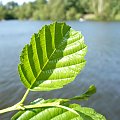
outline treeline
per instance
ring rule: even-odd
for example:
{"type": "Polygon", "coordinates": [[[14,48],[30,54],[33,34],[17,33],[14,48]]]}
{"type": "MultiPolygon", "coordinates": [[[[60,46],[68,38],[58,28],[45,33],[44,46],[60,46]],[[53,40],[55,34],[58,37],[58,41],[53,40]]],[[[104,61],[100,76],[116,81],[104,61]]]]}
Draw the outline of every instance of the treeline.
{"type": "Polygon", "coordinates": [[[9,2],[5,5],[4,6],[1,2],[0,5],[0,20],[6,19],[4,20],[14,19],[18,19],[23,20],[23,19],[42,20],[77,20],[81,18],[85,19],[98,20],[120,20],[120,0],[37,0],[33,2],[25,3],[22,5],[18,5],[18,3],[14,2],[9,2]]]}

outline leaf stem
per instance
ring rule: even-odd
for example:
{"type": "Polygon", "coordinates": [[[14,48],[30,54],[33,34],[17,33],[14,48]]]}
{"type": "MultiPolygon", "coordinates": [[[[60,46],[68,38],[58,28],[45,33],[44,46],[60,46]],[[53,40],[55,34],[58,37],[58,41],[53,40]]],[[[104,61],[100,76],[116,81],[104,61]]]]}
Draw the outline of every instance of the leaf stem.
{"type": "Polygon", "coordinates": [[[18,103],[23,104],[30,90],[31,89],[27,89],[27,90],[24,95],[20,102],[18,103]]]}
{"type": "Polygon", "coordinates": [[[27,89],[27,90],[24,95],[20,102],[19,102],[16,104],[10,107],[0,110],[0,114],[12,111],[17,110],[24,110],[25,109],[23,104],[30,90],[31,89],[27,89]]]}
{"type": "Polygon", "coordinates": [[[45,103],[32,105],[27,105],[23,107],[26,109],[36,108],[47,107],[57,107],[65,109],[72,112],[73,113],[77,115],[79,115],[74,109],[64,106],[60,105],[60,103],[58,102],[54,102],[52,103],[45,103]]]}
{"type": "Polygon", "coordinates": [[[24,108],[27,109],[35,108],[46,107],[51,107],[59,105],[59,102],[53,102],[51,103],[45,103],[32,105],[25,105],[24,108]]]}
{"type": "MultiPolygon", "coordinates": [[[[65,109],[72,112],[73,113],[77,115],[79,115],[76,111],[68,107],[60,105],[60,102],[58,102],[46,103],[31,105],[25,105],[25,107],[22,103],[21,105],[21,100],[20,102],[11,107],[6,108],[2,110],[0,110],[0,114],[5,113],[10,111],[19,110],[31,109],[45,107],[57,107],[65,109]]],[[[22,99],[22,101],[23,103],[25,99],[22,99]]],[[[25,95],[27,95],[28,91],[27,91],[25,95]]]]}
{"type": "Polygon", "coordinates": [[[77,115],[79,115],[74,109],[64,106],[60,105],[56,105],[56,107],[59,107],[67,110],[77,115]]]}
{"type": "Polygon", "coordinates": [[[17,110],[16,105],[13,106],[0,110],[0,114],[5,113],[11,111],[17,110]]]}

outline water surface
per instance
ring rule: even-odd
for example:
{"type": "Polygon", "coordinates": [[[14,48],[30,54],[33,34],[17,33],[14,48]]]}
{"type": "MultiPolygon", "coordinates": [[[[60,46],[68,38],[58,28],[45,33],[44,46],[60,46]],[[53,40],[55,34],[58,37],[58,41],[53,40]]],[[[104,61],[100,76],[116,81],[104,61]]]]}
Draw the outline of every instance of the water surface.
{"type": "MultiPolygon", "coordinates": [[[[88,46],[88,52],[86,57],[87,63],[85,69],[81,73],[81,74],[76,77],[76,80],[62,89],[49,92],[31,92],[28,97],[26,103],[30,102],[30,99],[33,100],[39,97],[49,98],[62,97],[71,97],[75,95],[78,95],[86,90],[89,85],[95,84],[97,88],[97,93],[91,97],[89,101],[80,102],[80,104],[94,108],[99,112],[107,117],[108,120],[119,120],[120,118],[120,61],[120,22],[93,22],[87,21],[83,22],[75,21],[66,22],[75,29],[81,31],[85,37],[85,41],[88,46]]],[[[44,21],[35,21],[37,22],[29,21],[1,21],[0,24],[0,109],[10,106],[18,102],[21,98],[26,90],[20,81],[19,76],[17,70],[17,66],[19,62],[19,55],[22,49],[27,42],[28,44],[32,34],[36,32],[45,24],[49,24],[51,21],[42,22],[44,21]]],[[[1,115],[0,116],[0,120],[8,120],[12,117],[13,112],[1,115]]]]}

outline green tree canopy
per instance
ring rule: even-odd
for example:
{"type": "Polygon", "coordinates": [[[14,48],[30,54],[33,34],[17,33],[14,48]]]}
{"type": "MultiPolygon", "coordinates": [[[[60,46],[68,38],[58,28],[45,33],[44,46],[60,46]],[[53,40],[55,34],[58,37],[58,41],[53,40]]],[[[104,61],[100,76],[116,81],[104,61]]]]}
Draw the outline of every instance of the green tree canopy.
{"type": "Polygon", "coordinates": [[[120,0],[35,0],[34,2],[24,3],[23,5],[19,5],[15,2],[9,2],[5,5],[0,4],[0,19],[25,19],[44,20],[77,20],[81,17],[85,18],[84,16],[91,14],[97,19],[100,20],[114,20],[116,17],[117,15],[117,18],[120,18],[120,0]]]}

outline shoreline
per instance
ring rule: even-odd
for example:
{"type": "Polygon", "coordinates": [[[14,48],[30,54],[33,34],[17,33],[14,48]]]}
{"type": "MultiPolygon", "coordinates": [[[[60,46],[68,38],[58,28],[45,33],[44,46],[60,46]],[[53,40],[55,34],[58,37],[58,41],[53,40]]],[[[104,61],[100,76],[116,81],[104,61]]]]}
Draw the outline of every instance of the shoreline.
{"type": "Polygon", "coordinates": [[[97,20],[93,19],[84,19],[80,20],[82,19],[76,20],[38,20],[24,19],[13,19],[5,20],[7,19],[4,19],[0,20],[0,22],[7,21],[54,21],[52,22],[57,21],[61,21],[61,22],[65,21],[63,22],[70,21],[78,21],[83,22],[87,21],[100,22],[120,22],[120,18],[119,20],[103,20],[95,19],[97,20]]]}

